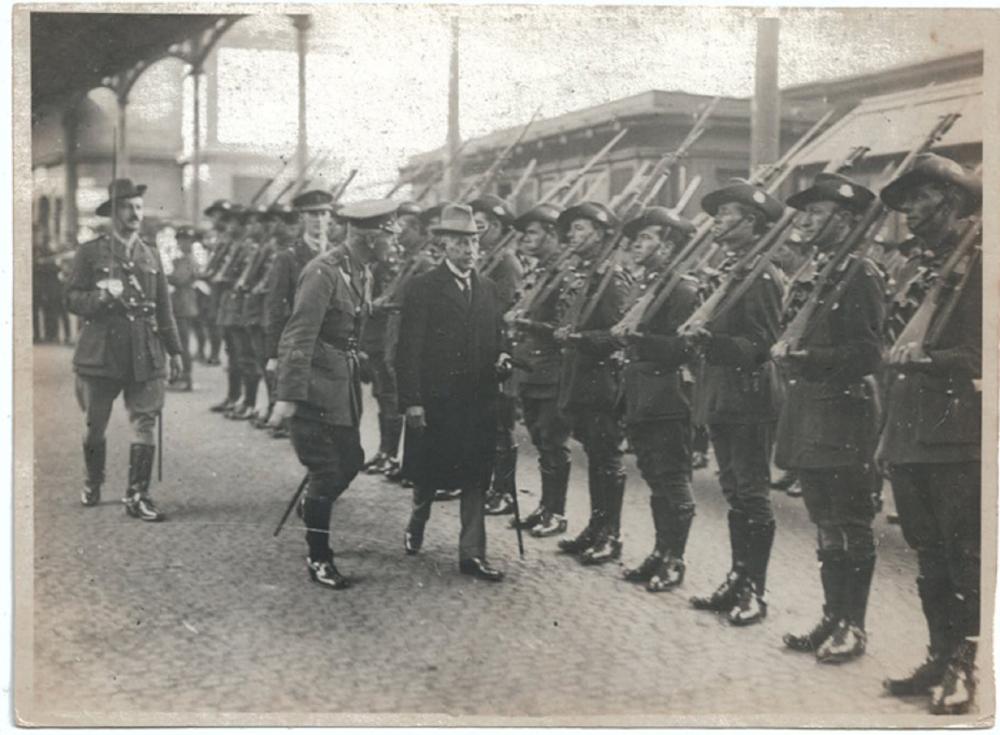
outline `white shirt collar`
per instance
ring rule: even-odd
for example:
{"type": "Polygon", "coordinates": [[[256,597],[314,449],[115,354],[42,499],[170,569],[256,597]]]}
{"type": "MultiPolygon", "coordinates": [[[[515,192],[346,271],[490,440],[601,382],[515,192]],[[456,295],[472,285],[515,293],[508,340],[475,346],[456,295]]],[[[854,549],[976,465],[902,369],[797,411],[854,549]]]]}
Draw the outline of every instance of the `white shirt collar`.
{"type": "Polygon", "coordinates": [[[457,268],[449,259],[445,258],[444,261],[448,268],[455,277],[467,283],[471,283],[471,277],[472,271],[461,272],[457,268]]]}

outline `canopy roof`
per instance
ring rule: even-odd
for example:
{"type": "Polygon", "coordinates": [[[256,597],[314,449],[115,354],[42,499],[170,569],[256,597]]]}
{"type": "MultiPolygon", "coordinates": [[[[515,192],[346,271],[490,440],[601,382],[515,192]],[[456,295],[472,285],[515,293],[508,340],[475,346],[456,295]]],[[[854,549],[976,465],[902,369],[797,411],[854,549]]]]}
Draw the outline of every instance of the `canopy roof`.
{"type": "Polygon", "coordinates": [[[153,60],[163,55],[171,45],[194,35],[214,24],[221,16],[217,14],[174,14],[96,13],[31,11],[30,17],[32,101],[34,105],[50,102],[77,92],[83,93],[99,85],[103,78],[125,70],[143,60],[153,60]]]}

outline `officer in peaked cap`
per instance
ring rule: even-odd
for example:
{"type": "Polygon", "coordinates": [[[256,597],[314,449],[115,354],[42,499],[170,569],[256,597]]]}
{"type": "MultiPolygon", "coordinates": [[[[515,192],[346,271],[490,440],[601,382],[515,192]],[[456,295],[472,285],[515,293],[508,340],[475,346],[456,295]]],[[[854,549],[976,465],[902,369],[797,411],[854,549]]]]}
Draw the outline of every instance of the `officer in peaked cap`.
{"type": "MultiPolygon", "coordinates": [[[[515,370],[515,381],[526,427],[538,454],[538,463],[542,486],[539,506],[522,519],[522,527],[538,538],[556,536],[566,531],[565,505],[570,467],[570,452],[567,445],[571,426],[558,404],[562,349],[553,337],[552,330],[534,326],[557,321],[559,290],[554,288],[548,298],[534,306],[530,321],[520,318],[525,315],[512,311],[507,315],[515,330],[514,353],[517,364],[526,366],[515,370]]],[[[525,294],[542,287],[560,252],[560,239],[557,225],[561,210],[553,204],[538,204],[517,218],[512,225],[521,233],[518,244],[519,252],[531,263],[522,282],[522,290],[525,294]]]]}
{"type": "Polygon", "coordinates": [[[143,214],[144,185],[135,185],[130,179],[116,179],[110,183],[108,199],[97,208],[98,215],[111,217],[111,233],[81,245],[75,257],[66,295],[68,310],[85,320],[73,356],[78,401],[85,415],[86,427],[83,443],[87,479],[80,499],[84,506],[98,505],[105,472],[106,442],[104,436],[115,398],[123,392],[132,433],[125,507],[127,515],[146,521],[160,521],[164,516],[153,503],[149,491],[155,449],[154,430],[157,414],[163,409],[168,360],[171,378],[181,373],[181,348],[162,262],[157,248],[144,242],[139,235],[143,214]]]}
{"type": "MultiPolygon", "coordinates": [[[[282,332],[292,312],[300,274],[309,262],[329,249],[328,231],[332,215],[332,194],[323,190],[310,190],[297,195],[291,202],[291,213],[300,225],[292,244],[286,247],[281,247],[276,251],[267,275],[263,311],[264,340],[263,351],[266,357],[265,374],[270,383],[274,384],[278,363],[278,346],[282,332]]],[[[273,405],[267,422],[271,427],[272,437],[279,439],[288,438],[287,422],[282,422],[273,416],[273,405]]]]}
{"type": "MultiPolygon", "coordinates": [[[[590,517],[586,527],[574,537],[561,540],[558,546],[564,553],[575,554],[584,565],[600,565],[619,559],[622,550],[620,526],[625,480],[621,446],[623,437],[616,409],[619,378],[612,357],[621,347],[608,330],[623,317],[631,286],[628,274],[619,266],[613,264],[607,287],[598,293],[604,278],[593,262],[618,225],[617,219],[605,205],[595,202],[583,202],[567,209],[559,216],[558,223],[575,255],[569,266],[567,279],[563,281],[559,304],[559,326],[553,337],[564,345],[559,401],[573,428],[573,436],[580,441],[588,457],[590,517]],[[584,304],[596,299],[583,323],[568,323],[567,315],[582,298],[584,304]]],[[[580,314],[568,317],[579,321],[580,314]]]]}
{"type": "MultiPolygon", "coordinates": [[[[692,458],[692,433],[689,390],[681,370],[692,354],[684,340],[676,336],[678,327],[692,314],[698,303],[697,279],[685,277],[679,281],[661,306],[647,316],[641,334],[625,334],[625,364],[622,375],[624,423],[643,478],[650,489],[650,507],[654,530],[654,548],[639,566],[624,571],[626,581],[644,584],[650,592],[666,591],[681,585],[685,575],[684,553],[695,507],[691,486],[692,458]]],[[[654,206],[646,209],[624,225],[623,232],[631,239],[631,250],[637,271],[630,302],[636,301],[659,280],[696,229],[691,222],[664,207],[654,206]]]]}
{"type": "Polygon", "coordinates": [[[315,211],[320,212],[333,212],[333,197],[330,192],[323,190],[310,190],[296,196],[292,201],[292,207],[299,212],[315,211]]]}
{"type": "MultiPolygon", "coordinates": [[[[515,484],[518,449],[513,432],[516,421],[516,404],[512,380],[508,379],[503,384],[498,406],[498,417],[496,457],[492,487],[487,494],[485,506],[487,515],[505,515],[513,512],[513,495],[516,491],[515,484]]],[[[506,236],[515,217],[510,205],[503,199],[493,194],[484,194],[469,202],[479,233],[481,252],[488,257],[506,236]]],[[[497,286],[504,312],[513,305],[525,270],[513,249],[505,247],[489,275],[497,286]]]]}
{"type": "MultiPolygon", "coordinates": [[[[776,433],[775,463],[797,474],[810,519],[817,525],[817,553],[824,596],[823,614],[819,623],[809,632],[783,636],[787,647],[814,654],[821,663],[842,663],[862,655],[866,649],[865,614],[875,560],[873,490],[880,479],[874,471],[874,453],[879,419],[874,375],[880,371],[884,314],[884,284],[874,263],[864,262],[860,269],[840,268],[824,281],[808,287],[821,290],[808,296],[829,302],[835,298],[848,308],[816,309],[802,339],[793,347],[781,341],[772,348],[772,356],[782,361],[787,384],[776,433]]],[[[818,273],[826,259],[842,248],[858,219],[876,199],[874,193],[846,176],[835,173],[819,173],[810,187],[788,198],[788,205],[801,211],[795,225],[805,245],[816,248],[811,271],[818,273]]],[[[782,321],[789,324],[806,299],[794,297],[799,285],[793,282],[782,321]]],[[[801,276],[803,284],[816,280],[801,276]]]]}
{"type": "MultiPolygon", "coordinates": [[[[929,695],[932,714],[962,714],[972,709],[976,687],[975,664],[980,626],[981,532],[981,438],[982,390],[976,386],[982,378],[982,318],[983,280],[981,250],[972,246],[950,274],[955,286],[934,310],[922,340],[899,344],[890,351],[885,425],[877,456],[887,464],[905,540],[917,553],[919,572],[917,586],[930,637],[929,657],[909,675],[886,680],[885,687],[893,696],[929,695]]],[[[884,203],[905,215],[907,226],[920,245],[912,257],[917,275],[905,286],[907,295],[929,288],[929,281],[943,277],[943,265],[975,223],[965,222],[982,204],[982,181],[951,160],[932,153],[917,157],[911,169],[884,188],[880,195],[884,203]]]]}
{"type": "MultiPolygon", "coordinates": [[[[782,295],[781,274],[770,262],[747,286],[733,306],[712,321],[712,329],[702,328],[686,335],[691,349],[700,355],[694,393],[695,424],[707,425],[720,469],[720,485],[730,508],[728,516],[732,566],[723,583],[711,595],[693,597],[690,602],[698,609],[727,613],[730,624],[742,627],[760,622],[766,615],[765,584],[775,529],[774,515],[769,495],[769,471],[772,429],[776,416],[772,384],[776,379],[769,352],[778,335],[782,295]]],[[[784,206],[760,188],[744,180],[734,179],[726,186],[707,194],[702,201],[702,208],[714,218],[713,235],[726,256],[719,269],[728,272],[762,238],[770,224],[781,217],[784,206]]]]}
{"type": "Polygon", "coordinates": [[[277,367],[277,401],[272,411],[272,422],[289,421],[291,440],[299,460],[309,470],[302,509],[308,549],[307,571],[314,582],[329,589],[344,589],[350,582],[335,566],[329,531],[332,504],[349,486],[365,462],[359,429],[362,405],[358,345],[365,319],[369,311],[371,289],[369,267],[375,258],[376,239],[391,235],[396,204],[383,200],[357,202],[343,207],[341,215],[348,224],[347,241],[309,261],[300,275],[292,312],[279,338],[277,367]]]}

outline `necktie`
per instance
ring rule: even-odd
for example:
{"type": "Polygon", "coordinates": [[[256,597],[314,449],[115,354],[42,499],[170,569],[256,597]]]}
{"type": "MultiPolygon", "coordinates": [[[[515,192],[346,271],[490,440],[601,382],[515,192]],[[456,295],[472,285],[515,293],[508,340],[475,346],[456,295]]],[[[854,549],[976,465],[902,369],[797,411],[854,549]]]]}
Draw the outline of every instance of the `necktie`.
{"type": "Polygon", "coordinates": [[[471,283],[468,277],[463,278],[456,275],[456,281],[460,290],[465,298],[467,304],[471,304],[471,283]]]}

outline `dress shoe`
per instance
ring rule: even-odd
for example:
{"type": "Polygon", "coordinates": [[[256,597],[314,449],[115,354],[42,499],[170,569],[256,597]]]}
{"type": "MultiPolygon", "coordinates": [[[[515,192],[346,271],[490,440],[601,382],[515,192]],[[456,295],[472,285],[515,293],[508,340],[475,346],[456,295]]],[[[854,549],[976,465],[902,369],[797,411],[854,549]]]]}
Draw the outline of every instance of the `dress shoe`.
{"type": "Polygon", "coordinates": [[[620,536],[613,536],[606,533],[602,533],[597,535],[593,544],[580,553],[579,560],[581,564],[589,566],[598,566],[619,559],[621,555],[622,547],[620,536]]]}
{"type": "Polygon", "coordinates": [[[182,378],[167,384],[166,389],[173,392],[190,392],[194,389],[190,378],[182,378]]]}
{"type": "Polygon", "coordinates": [[[385,464],[389,458],[384,452],[377,452],[373,458],[363,465],[362,470],[367,474],[382,474],[385,470],[385,464]]]}
{"type": "Polygon", "coordinates": [[[347,589],[350,585],[350,581],[339,572],[332,560],[324,561],[314,561],[306,557],[308,573],[312,581],[322,586],[332,589],[347,589]]]}
{"type": "Polygon", "coordinates": [[[491,567],[484,559],[476,558],[462,559],[459,564],[460,572],[463,574],[474,576],[480,579],[493,582],[501,582],[504,576],[502,572],[491,567]]]}
{"type": "Polygon", "coordinates": [[[285,424],[272,428],[270,435],[272,439],[288,439],[290,436],[289,430],[285,424]]]}
{"type": "Polygon", "coordinates": [[[595,528],[595,524],[590,523],[575,538],[567,538],[561,539],[558,543],[558,547],[561,552],[569,554],[579,554],[592,545],[595,539],[597,532],[595,528]]]}
{"type": "Polygon", "coordinates": [[[706,452],[694,451],[692,454],[692,469],[701,469],[708,466],[708,456],[706,452]]]}
{"type": "Polygon", "coordinates": [[[440,489],[436,490],[434,498],[435,501],[448,501],[460,498],[462,491],[460,488],[454,488],[452,489],[440,489]]]}
{"type": "Polygon", "coordinates": [[[88,507],[96,506],[100,503],[101,493],[101,486],[85,484],[81,494],[81,504],[88,507]]]}
{"type": "Polygon", "coordinates": [[[770,482],[770,488],[778,490],[786,490],[798,481],[798,475],[794,472],[784,472],[782,475],[770,482]]]}
{"type": "Polygon", "coordinates": [[[659,568],[652,574],[646,585],[647,592],[662,592],[671,590],[681,585],[685,577],[686,566],[683,560],[673,557],[666,557],[661,560],[659,568]]]}
{"type": "Polygon", "coordinates": [[[565,532],[568,525],[565,517],[557,514],[546,512],[541,523],[530,529],[529,534],[536,538],[544,538],[559,535],[565,532]]]}
{"type": "Polygon", "coordinates": [[[837,620],[828,614],[824,614],[822,618],[809,632],[801,634],[786,633],[782,639],[785,646],[793,650],[803,652],[815,652],[832,634],[837,624],[837,620]]]}
{"type": "Polygon", "coordinates": [[[388,456],[385,462],[381,474],[387,478],[391,479],[397,477],[400,472],[400,466],[398,461],[394,457],[388,456]]]}
{"type": "Polygon", "coordinates": [[[948,662],[945,657],[929,649],[927,658],[911,673],[903,677],[884,679],[883,684],[884,689],[891,695],[900,697],[925,695],[935,686],[939,685],[943,679],[948,662]]]}
{"type": "Polygon", "coordinates": [[[133,493],[126,496],[123,501],[127,515],[134,518],[149,522],[157,522],[165,520],[166,516],[162,512],[158,510],[150,497],[144,494],[137,494],[133,493]]]}
{"type": "Polygon", "coordinates": [[[424,533],[424,529],[412,526],[408,526],[404,531],[404,546],[405,552],[409,555],[416,555],[420,550],[422,546],[424,533]]]}
{"type": "Polygon", "coordinates": [[[226,418],[238,421],[243,421],[250,420],[254,415],[254,410],[251,406],[245,405],[241,405],[226,415],[226,418]]]}
{"type": "Polygon", "coordinates": [[[523,530],[529,530],[542,523],[547,512],[543,505],[539,505],[529,514],[525,517],[521,519],[519,525],[515,519],[511,519],[509,526],[513,528],[519,527],[523,530]]]}
{"type": "Polygon", "coordinates": [[[816,657],[819,662],[834,664],[846,662],[856,658],[864,654],[866,645],[866,634],[861,629],[845,620],[840,620],[837,624],[832,633],[816,650],[816,657]]]}
{"type": "Polygon", "coordinates": [[[767,605],[762,596],[757,593],[752,583],[748,579],[743,579],[737,588],[735,602],[727,617],[731,625],[739,627],[749,626],[760,622],[767,616],[767,605]]]}
{"type": "Polygon", "coordinates": [[[509,494],[505,493],[497,493],[488,498],[484,505],[484,513],[489,516],[506,515],[514,514],[513,500],[509,494]]]}
{"type": "Polygon", "coordinates": [[[210,406],[209,410],[214,413],[225,413],[229,411],[233,408],[235,404],[227,399],[217,404],[210,406]]]}
{"type": "Polygon", "coordinates": [[[624,569],[623,578],[627,581],[635,583],[643,583],[647,582],[656,570],[660,567],[663,557],[661,553],[655,550],[643,560],[638,567],[624,569]]]}
{"type": "Polygon", "coordinates": [[[209,357],[205,362],[206,365],[212,366],[216,366],[221,365],[221,360],[217,357],[209,357]]]}
{"type": "Polygon", "coordinates": [[[731,571],[723,582],[709,597],[690,597],[690,603],[696,609],[717,612],[726,612],[732,609],[736,599],[736,585],[740,577],[736,571],[731,571]]]}

